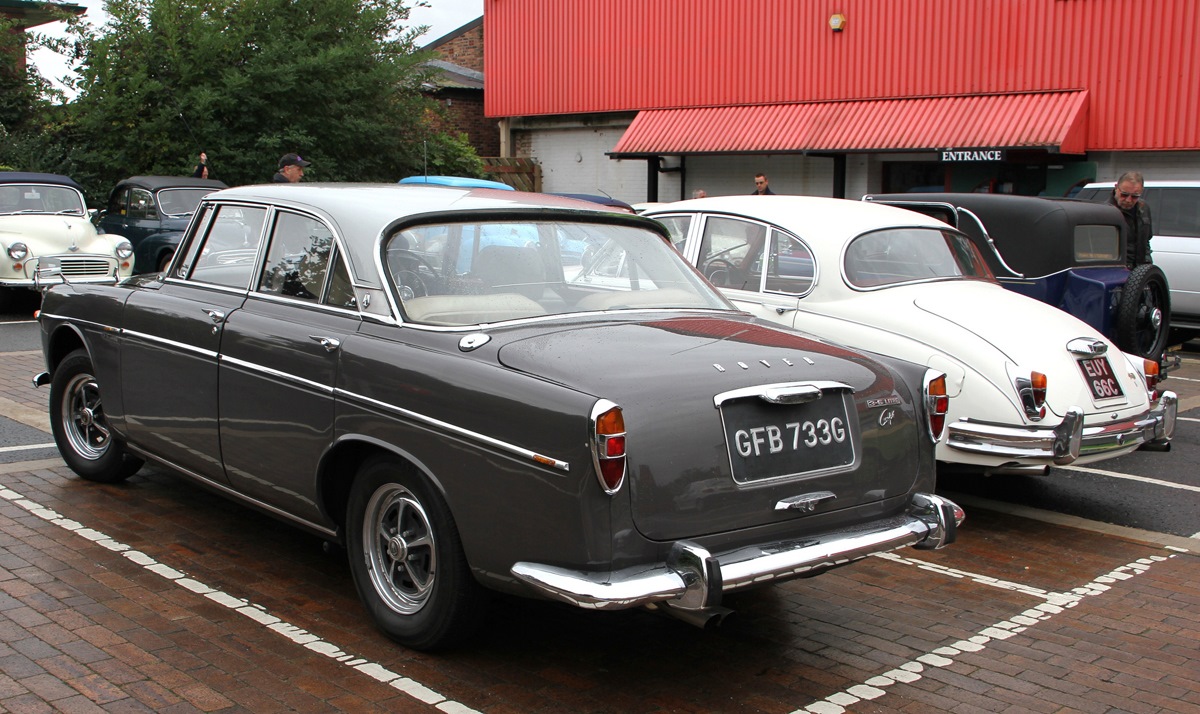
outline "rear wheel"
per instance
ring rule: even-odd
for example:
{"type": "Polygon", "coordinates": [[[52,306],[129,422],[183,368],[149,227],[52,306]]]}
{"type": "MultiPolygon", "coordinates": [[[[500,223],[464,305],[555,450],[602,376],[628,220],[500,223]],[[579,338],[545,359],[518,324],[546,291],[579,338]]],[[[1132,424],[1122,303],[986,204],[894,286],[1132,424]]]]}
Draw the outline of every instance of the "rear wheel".
{"type": "Polygon", "coordinates": [[[165,272],[170,266],[171,261],[174,255],[174,251],[167,251],[159,257],[157,268],[157,272],[165,272]]]}
{"type": "Polygon", "coordinates": [[[1117,313],[1117,344],[1123,351],[1156,361],[1160,361],[1168,340],[1170,311],[1168,285],[1162,270],[1153,264],[1144,264],[1136,267],[1131,273],[1123,289],[1117,313]]]}
{"type": "Polygon", "coordinates": [[[391,457],[371,459],[362,466],[353,485],[347,512],[346,542],[353,578],[360,597],[376,624],[391,638],[413,649],[431,650],[449,647],[467,637],[477,626],[483,613],[484,591],[471,574],[452,515],[438,491],[412,467],[391,457]]]}
{"type": "Polygon", "coordinates": [[[87,352],[81,349],[71,353],[55,369],[49,401],[51,425],[56,444],[64,460],[71,469],[84,479],[104,483],[120,482],[137,472],[143,464],[143,460],[127,453],[120,441],[114,437],[106,419],[99,385],[94,375],[94,370],[87,352]]]}

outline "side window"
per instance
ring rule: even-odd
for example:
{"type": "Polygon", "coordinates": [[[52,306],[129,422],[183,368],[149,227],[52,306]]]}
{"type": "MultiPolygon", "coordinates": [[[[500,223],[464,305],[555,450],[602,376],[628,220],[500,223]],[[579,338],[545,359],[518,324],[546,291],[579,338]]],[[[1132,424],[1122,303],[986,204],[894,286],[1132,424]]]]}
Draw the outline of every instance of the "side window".
{"type": "Polygon", "coordinates": [[[1185,237],[1200,237],[1200,188],[1177,187],[1179,188],[1152,188],[1146,190],[1146,199],[1150,206],[1153,226],[1155,234],[1159,235],[1185,237]]]}
{"type": "Polygon", "coordinates": [[[322,303],[333,306],[353,309],[357,307],[357,302],[344,257],[341,252],[335,249],[332,266],[332,272],[329,284],[329,288],[322,303]]]}
{"type": "Polygon", "coordinates": [[[675,215],[673,216],[666,216],[657,219],[668,229],[672,243],[680,253],[686,252],[686,243],[689,230],[692,220],[692,215],[675,215]]]}
{"type": "Polygon", "coordinates": [[[719,217],[709,217],[705,223],[700,246],[699,266],[702,273],[716,286],[755,291],[759,289],[767,229],[764,225],[735,219],[719,217]]]}
{"type": "Polygon", "coordinates": [[[147,190],[139,188],[133,188],[131,192],[128,216],[131,218],[142,219],[151,219],[157,217],[157,212],[152,194],[147,190]]]}
{"type": "Polygon", "coordinates": [[[280,212],[276,219],[257,291],[315,302],[320,299],[328,272],[333,243],[333,235],[323,222],[311,217],[288,212],[280,212]]]}
{"type": "Polygon", "coordinates": [[[126,187],[113,193],[110,197],[107,212],[111,215],[125,215],[127,210],[130,188],[126,187]]]}
{"type": "Polygon", "coordinates": [[[266,208],[231,205],[221,205],[216,208],[212,220],[207,224],[203,239],[198,246],[189,246],[189,257],[178,270],[182,273],[190,268],[188,278],[193,281],[247,290],[250,285],[256,262],[266,214],[266,208]]]}
{"type": "Polygon", "coordinates": [[[769,264],[765,287],[766,291],[800,294],[807,293],[813,284],[815,259],[806,245],[794,237],[779,231],[772,231],[769,258],[769,264]]]}

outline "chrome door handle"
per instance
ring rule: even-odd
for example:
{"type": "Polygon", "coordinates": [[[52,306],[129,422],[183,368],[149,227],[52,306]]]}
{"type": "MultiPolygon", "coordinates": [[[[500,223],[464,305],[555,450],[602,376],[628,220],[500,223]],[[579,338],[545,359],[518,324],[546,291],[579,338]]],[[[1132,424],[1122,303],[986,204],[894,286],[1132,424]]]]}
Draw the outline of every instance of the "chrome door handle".
{"type": "Polygon", "coordinates": [[[327,352],[333,352],[339,349],[341,343],[338,339],[315,335],[310,335],[309,337],[320,344],[327,352]]]}
{"type": "Polygon", "coordinates": [[[204,309],[203,311],[206,313],[214,324],[220,324],[225,320],[226,314],[221,311],[213,309],[204,309]]]}

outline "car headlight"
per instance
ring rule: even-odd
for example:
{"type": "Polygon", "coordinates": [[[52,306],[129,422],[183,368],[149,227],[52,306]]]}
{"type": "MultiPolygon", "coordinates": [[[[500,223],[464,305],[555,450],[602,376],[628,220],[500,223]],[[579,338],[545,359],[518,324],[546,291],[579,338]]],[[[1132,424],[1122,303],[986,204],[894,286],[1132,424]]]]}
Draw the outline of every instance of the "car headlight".
{"type": "Polygon", "coordinates": [[[15,242],[9,246],[7,253],[10,258],[15,261],[20,261],[25,259],[30,254],[26,244],[19,242],[15,242]]]}
{"type": "Polygon", "coordinates": [[[134,252],[132,245],[127,241],[123,241],[117,245],[115,250],[117,257],[123,260],[130,258],[134,252]]]}

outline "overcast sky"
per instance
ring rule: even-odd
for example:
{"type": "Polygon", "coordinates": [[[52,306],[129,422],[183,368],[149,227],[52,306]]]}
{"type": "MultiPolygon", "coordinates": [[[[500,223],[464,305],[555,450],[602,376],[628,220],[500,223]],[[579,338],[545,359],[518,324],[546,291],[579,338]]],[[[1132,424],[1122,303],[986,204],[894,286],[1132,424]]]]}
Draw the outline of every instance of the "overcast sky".
{"type": "MultiPolygon", "coordinates": [[[[418,42],[423,45],[436,39],[481,16],[483,12],[483,0],[427,0],[432,7],[413,7],[411,14],[411,25],[428,25],[430,29],[418,42]]],[[[64,59],[55,53],[42,50],[30,55],[29,60],[42,74],[61,88],[62,84],[57,80],[71,71],[64,59]]],[[[75,4],[87,7],[85,19],[98,28],[103,26],[107,18],[104,8],[104,0],[71,0],[75,4]]],[[[57,36],[65,36],[65,22],[39,26],[36,31],[57,36]]]]}

